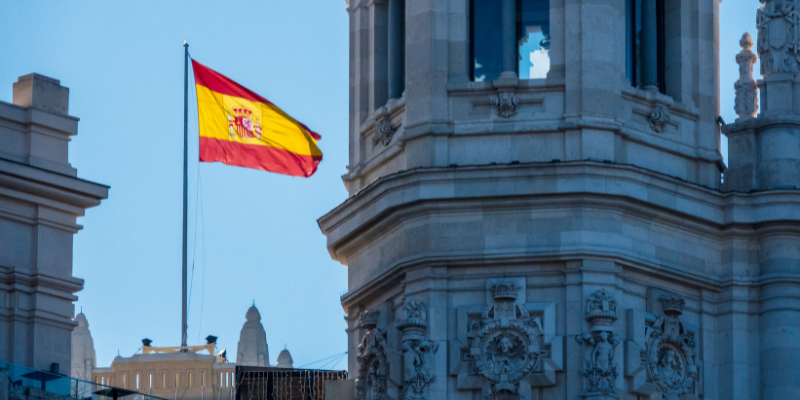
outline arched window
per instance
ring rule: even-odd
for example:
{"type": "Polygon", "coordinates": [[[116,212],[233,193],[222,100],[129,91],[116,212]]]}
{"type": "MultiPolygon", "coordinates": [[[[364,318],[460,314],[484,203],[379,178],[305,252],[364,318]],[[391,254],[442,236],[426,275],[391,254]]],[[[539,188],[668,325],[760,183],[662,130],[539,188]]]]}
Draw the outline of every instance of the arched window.
{"type": "Polygon", "coordinates": [[[516,63],[511,67],[520,79],[532,79],[545,78],[550,69],[549,51],[550,47],[550,29],[549,24],[550,0],[515,0],[514,17],[504,21],[501,0],[470,0],[470,74],[473,81],[491,81],[498,78],[503,71],[503,33],[504,24],[508,23],[515,33],[513,46],[516,63]]]}

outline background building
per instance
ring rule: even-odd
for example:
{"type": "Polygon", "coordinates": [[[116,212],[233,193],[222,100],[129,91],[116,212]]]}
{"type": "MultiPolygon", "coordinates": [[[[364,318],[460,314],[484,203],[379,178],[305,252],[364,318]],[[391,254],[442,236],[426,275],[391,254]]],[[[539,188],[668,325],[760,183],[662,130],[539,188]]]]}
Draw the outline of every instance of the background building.
{"type": "Polygon", "coordinates": [[[350,383],[329,383],[341,399],[775,399],[800,398],[796,376],[800,368],[800,230],[800,106],[797,77],[800,67],[796,1],[766,0],[757,16],[762,82],[752,80],[753,40],[744,36],[737,60],[743,75],[736,84],[738,121],[723,128],[730,138],[728,171],[720,155],[719,41],[739,41],[739,37],[718,37],[719,1],[527,0],[350,0],[350,164],[342,178],[351,197],[318,220],[332,257],[349,267],[349,290],[340,298],[348,316],[350,383]],[[761,91],[761,113],[757,115],[757,86],[761,91]]]}
{"type": "MultiPolygon", "coordinates": [[[[236,366],[269,367],[268,347],[265,332],[258,309],[254,305],[247,310],[238,345],[236,363],[229,363],[222,353],[223,349],[216,349],[217,354],[213,354],[216,337],[210,336],[208,345],[194,346],[193,350],[182,352],[177,348],[158,348],[148,339],[143,340],[148,347],[142,353],[128,357],[116,356],[109,367],[97,368],[91,336],[86,317],[82,313],[75,317],[80,326],[73,332],[72,341],[73,357],[83,362],[74,361],[71,373],[76,379],[88,371],[92,372],[86,379],[97,383],[119,387],[159,397],[176,399],[232,399],[236,392],[236,366]]],[[[279,363],[283,362],[281,368],[292,368],[290,353],[284,349],[278,359],[279,363]]]]}
{"type": "Polygon", "coordinates": [[[73,321],[75,293],[83,289],[84,280],[72,276],[72,237],[82,228],[76,221],[88,208],[96,206],[108,196],[108,187],[78,178],[76,169],[69,164],[68,145],[71,137],[77,134],[78,118],[69,115],[69,89],[60,85],[58,80],[35,74],[21,76],[13,86],[13,105],[0,101],[0,305],[0,360],[31,368],[48,371],[60,368],[62,374],[71,364],[70,336],[77,323],[73,321]]]}

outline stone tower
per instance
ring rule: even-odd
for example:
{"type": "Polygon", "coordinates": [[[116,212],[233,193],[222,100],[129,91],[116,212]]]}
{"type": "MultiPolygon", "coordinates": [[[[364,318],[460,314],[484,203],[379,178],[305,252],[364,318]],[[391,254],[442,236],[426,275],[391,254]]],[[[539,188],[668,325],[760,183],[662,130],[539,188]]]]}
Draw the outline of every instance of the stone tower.
{"type": "Polygon", "coordinates": [[[62,86],[59,80],[34,73],[20,77],[13,85],[13,104],[0,101],[0,301],[2,312],[0,319],[0,360],[44,371],[58,370],[65,374],[72,365],[70,348],[71,334],[76,327],[74,308],[75,294],[83,289],[84,280],[73,275],[73,236],[83,228],[77,222],[87,209],[97,206],[108,196],[109,187],[79,178],[77,171],[69,162],[69,145],[71,138],[78,134],[78,118],[69,114],[69,88],[62,86]]]}
{"type": "Polygon", "coordinates": [[[74,318],[78,325],[72,332],[72,340],[71,344],[72,352],[70,375],[71,377],[88,381],[92,381],[92,370],[97,367],[94,343],[89,328],[89,324],[85,315],[81,312],[74,318]]]}
{"type": "Polygon", "coordinates": [[[269,366],[269,358],[268,349],[265,331],[261,322],[261,317],[257,308],[254,305],[248,309],[246,316],[246,321],[242,328],[238,345],[236,364],[243,366],[257,366],[264,367],[269,366]]]}
{"type": "MultiPolygon", "coordinates": [[[[331,256],[348,267],[348,292],[340,298],[347,313],[350,382],[331,390],[348,399],[775,399],[800,398],[796,377],[800,367],[800,282],[800,201],[798,69],[797,3],[793,0],[768,0],[759,13],[758,49],[764,78],[761,82],[762,115],[726,126],[730,141],[730,169],[721,180],[725,165],[719,152],[718,0],[350,0],[350,160],[343,179],[350,198],[319,219],[331,256]]],[[[744,79],[737,83],[737,110],[754,115],[754,84],[744,79]]],[[[752,67],[753,58],[744,51],[737,60],[752,67]]]]}

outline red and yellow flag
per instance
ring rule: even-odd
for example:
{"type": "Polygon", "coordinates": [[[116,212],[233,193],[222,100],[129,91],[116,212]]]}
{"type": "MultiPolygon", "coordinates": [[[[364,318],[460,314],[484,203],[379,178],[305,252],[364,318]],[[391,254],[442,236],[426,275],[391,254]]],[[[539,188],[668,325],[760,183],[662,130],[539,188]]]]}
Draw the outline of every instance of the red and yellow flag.
{"type": "Polygon", "coordinates": [[[315,173],[318,165],[322,159],[322,153],[316,144],[320,136],[267,100],[223,75],[192,60],[197,94],[200,143],[199,149],[200,161],[207,162],[220,162],[230,165],[259,169],[294,176],[308,177],[315,173]]]}

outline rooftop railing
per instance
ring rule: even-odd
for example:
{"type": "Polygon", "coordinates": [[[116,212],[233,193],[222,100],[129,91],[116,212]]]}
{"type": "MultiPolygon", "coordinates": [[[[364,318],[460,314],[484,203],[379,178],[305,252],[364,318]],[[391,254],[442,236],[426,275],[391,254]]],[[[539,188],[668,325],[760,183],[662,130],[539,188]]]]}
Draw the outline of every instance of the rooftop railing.
{"type": "Polygon", "coordinates": [[[0,390],[8,385],[8,400],[69,400],[73,399],[90,400],[166,400],[158,397],[139,393],[133,390],[123,389],[69,377],[61,374],[33,369],[15,364],[0,361],[0,379],[5,380],[0,386],[0,390]]]}

